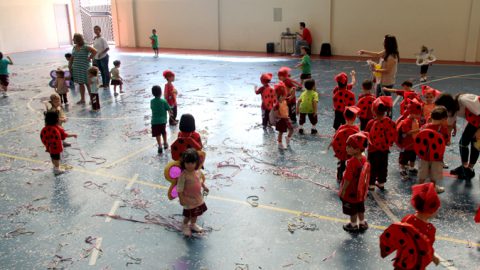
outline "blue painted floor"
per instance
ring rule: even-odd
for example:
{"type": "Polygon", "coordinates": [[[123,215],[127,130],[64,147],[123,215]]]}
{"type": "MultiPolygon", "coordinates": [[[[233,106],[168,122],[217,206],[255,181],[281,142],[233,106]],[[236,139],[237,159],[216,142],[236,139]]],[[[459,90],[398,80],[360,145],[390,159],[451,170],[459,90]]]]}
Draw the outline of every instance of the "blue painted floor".
{"type": "MultiPolygon", "coordinates": [[[[261,127],[260,97],[253,93],[253,84],[258,84],[261,72],[276,72],[280,66],[294,66],[298,60],[283,58],[260,58],[163,54],[157,60],[149,54],[112,52],[110,60],[122,60],[121,74],[124,78],[126,94],[115,98],[112,90],[101,91],[101,111],[93,114],[88,106],[74,105],[79,99],[77,90],[70,93],[71,105],[66,109],[69,119],[65,126],[67,132],[79,133],[78,139],[68,138],[72,145],[64,151],[63,162],[69,166],[68,174],[53,177],[50,159],[38,138],[42,123],[43,103],[53,91],[48,85],[50,70],[65,65],[62,49],[12,54],[15,65],[11,67],[11,92],[8,98],[0,100],[0,264],[3,269],[39,269],[52,268],[83,269],[391,269],[391,258],[380,259],[378,237],[392,221],[372,197],[368,197],[366,217],[371,227],[365,234],[353,236],[343,231],[342,225],[348,217],[342,214],[340,202],[336,194],[336,162],[331,151],[325,152],[333,132],[333,116],[330,93],[334,86],[333,76],[341,71],[357,70],[358,83],[354,90],[358,93],[360,83],[370,75],[364,61],[314,60],[313,65],[314,78],[321,94],[319,105],[319,136],[295,134],[290,149],[278,151],[273,130],[264,131],[261,127]],[[174,228],[179,225],[182,209],[178,202],[166,199],[167,182],[163,177],[163,168],[170,159],[169,153],[158,156],[154,140],[149,133],[151,86],[166,84],[161,72],[171,68],[176,74],[175,86],[179,91],[179,114],[192,113],[196,116],[197,127],[206,146],[207,158],[205,166],[210,194],[205,198],[209,210],[198,220],[209,232],[187,240],[174,228]],[[110,219],[93,215],[111,212],[124,218],[148,222],[144,223],[110,219]],[[251,206],[256,203],[248,196],[258,196],[258,207],[251,206]]],[[[442,207],[433,222],[437,229],[436,252],[447,261],[436,269],[452,266],[458,269],[477,269],[480,264],[480,226],[473,223],[474,212],[480,201],[479,177],[467,183],[447,177],[442,181],[447,191],[441,195],[442,207]]],[[[480,93],[480,66],[434,65],[429,70],[430,85],[443,91],[480,93]]],[[[414,211],[409,203],[411,182],[401,182],[397,165],[398,149],[393,149],[390,157],[389,176],[386,193],[376,193],[398,219],[414,211]]],[[[418,66],[400,63],[397,84],[408,78],[418,81],[418,66]]],[[[457,136],[446,154],[446,162],[453,167],[459,164],[457,136]]],[[[169,140],[173,141],[178,131],[176,127],[169,127],[169,140]]]]}

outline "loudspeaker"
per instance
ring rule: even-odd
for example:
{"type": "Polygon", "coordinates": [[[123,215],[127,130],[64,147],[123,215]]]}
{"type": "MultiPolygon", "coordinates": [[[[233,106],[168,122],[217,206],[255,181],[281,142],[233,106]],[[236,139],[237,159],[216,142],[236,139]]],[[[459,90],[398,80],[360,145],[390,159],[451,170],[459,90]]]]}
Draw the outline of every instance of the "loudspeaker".
{"type": "Polygon", "coordinates": [[[273,42],[268,43],[266,45],[266,49],[267,53],[274,53],[275,51],[275,47],[273,42]]]}
{"type": "Polygon", "coordinates": [[[332,56],[331,49],[331,47],[329,43],[323,43],[321,46],[320,56],[328,56],[326,57],[332,56]]]}

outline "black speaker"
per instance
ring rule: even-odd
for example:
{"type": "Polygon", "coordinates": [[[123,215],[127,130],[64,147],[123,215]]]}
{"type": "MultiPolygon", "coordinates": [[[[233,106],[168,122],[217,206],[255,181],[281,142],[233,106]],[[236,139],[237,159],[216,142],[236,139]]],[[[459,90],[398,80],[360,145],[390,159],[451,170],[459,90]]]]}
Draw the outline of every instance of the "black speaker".
{"type": "Polygon", "coordinates": [[[274,53],[275,51],[274,47],[274,43],[272,42],[266,44],[266,49],[267,53],[274,53]]]}
{"type": "Polygon", "coordinates": [[[328,56],[326,57],[332,56],[331,49],[331,47],[329,43],[324,43],[321,45],[320,56],[328,56]]]}

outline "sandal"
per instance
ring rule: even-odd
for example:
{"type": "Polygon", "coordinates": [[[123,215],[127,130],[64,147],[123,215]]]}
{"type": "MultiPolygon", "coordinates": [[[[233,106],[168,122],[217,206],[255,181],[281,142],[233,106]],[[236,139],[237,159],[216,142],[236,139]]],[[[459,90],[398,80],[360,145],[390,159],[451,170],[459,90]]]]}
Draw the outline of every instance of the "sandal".
{"type": "Polygon", "coordinates": [[[384,184],[382,184],[378,182],[376,182],[375,185],[376,186],[382,191],[386,190],[385,189],[384,184]]]}
{"type": "Polygon", "coordinates": [[[359,231],[362,232],[366,231],[369,227],[367,222],[366,221],[363,223],[359,223],[359,231]]]}
{"type": "Polygon", "coordinates": [[[358,225],[353,225],[350,223],[343,225],[343,229],[348,232],[353,233],[358,232],[359,230],[358,225]]]}

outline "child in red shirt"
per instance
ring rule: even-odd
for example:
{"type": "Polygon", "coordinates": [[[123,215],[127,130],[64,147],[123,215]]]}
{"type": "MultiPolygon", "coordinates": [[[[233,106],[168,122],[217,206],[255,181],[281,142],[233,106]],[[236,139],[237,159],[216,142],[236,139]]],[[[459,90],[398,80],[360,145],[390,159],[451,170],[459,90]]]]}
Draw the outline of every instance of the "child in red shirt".
{"type": "Polygon", "coordinates": [[[442,93],[440,91],[432,88],[426,85],[422,85],[422,94],[424,102],[424,108],[423,115],[421,123],[424,124],[428,122],[431,113],[435,107],[435,101],[436,97],[440,95],[442,93]]]}
{"type": "Polygon", "coordinates": [[[440,206],[440,200],[435,190],[435,186],[431,183],[426,183],[412,186],[412,194],[411,203],[417,213],[405,216],[400,223],[395,223],[388,227],[380,237],[380,245],[382,259],[397,250],[397,253],[393,264],[395,269],[415,269],[424,270],[433,261],[437,266],[440,262],[439,258],[434,255],[433,245],[435,241],[436,227],[428,221],[435,216],[440,206]]]}
{"type": "Polygon", "coordinates": [[[334,88],[333,93],[333,103],[335,114],[333,127],[336,131],[342,124],[345,124],[345,119],[343,115],[346,107],[355,105],[355,94],[351,91],[353,87],[356,82],[355,71],[351,71],[352,82],[348,85],[348,78],[347,74],[343,72],[338,74],[334,78],[338,85],[334,88]]]}
{"type": "Polygon", "coordinates": [[[172,111],[172,113],[169,118],[169,124],[172,125],[177,125],[178,121],[176,118],[177,118],[177,102],[176,98],[178,93],[173,84],[173,82],[175,79],[175,74],[171,71],[166,69],[163,73],[164,78],[168,81],[167,82],[164,87],[164,96],[172,111]]]}
{"type": "Polygon", "coordinates": [[[401,85],[404,89],[395,89],[383,87],[383,91],[387,92],[391,92],[403,97],[403,99],[401,103],[400,104],[400,115],[404,115],[405,112],[407,108],[409,101],[413,99],[414,98],[418,98],[416,99],[421,100],[419,96],[417,94],[412,88],[413,84],[411,81],[407,80],[408,81],[404,81],[401,85]]]}
{"type": "Polygon", "coordinates": [[[259,87],[255,86],[255,91],[256,95],[261,94],[262,102],[261,106],[262,114],[262,121],[263,129],[266,129],[269,124],[269,116],[271,109],[272,111],[273,106],[276,101],[276,97],[274,91],[270,86],[270,82],[272,78],[273,74],[271,73],[263,73],[260,78],[261,84],[262,82],[262,87],[258,88],[259,87]]]}
{"type": "Polygon", "coordinates": [[[180,119],[179,129],[180,131],[178,134],[178,138],[187,138],[191,137],[200,147],[201,148],[196,150],[199,150],[203,148],[203,146],[200,134],[196,132],[195,119],[192,114],[183,114],[180,119]]]}
{"type": "Polygon", "coordinates": [[[346,124],[339,127],[334,136],[330,145],[332,146],[335,153],[335,157],[339,160],[337,163],[337,182],[340,183],[342,179],[346,166],[346,161],[351,157],[347,154],[346,149],[346,142],[349,137],[350,136],[360,131],[358,127],[355,123],[356,118],[360,108],[353,106],[350,107],[346,107],[344,114],[346,120],[346,124]]]}
{"type": "Polygon", "coordinates": [[[293,134],[293,127],[289,117],[289,108],[286,101],[287,93],[287,88],[283,82],[279,82],[279,83],[275,85],[274,90],[276,94],[277,98],[277,102],[273,108],[277,118],[279,119],[276,124],[276,130],[279,132],[278,137],[278,147],[281,149],[286,149],[289,145],[291,138],[293,134]],[[287,132],[288,129],[288,134],[286,140],[286,148],[283,144],[283,133],[287,132]]]}
{"type": "Polygon", "coordinates": [[[374,114],[374,119],[370,120],[366,127],[365,131],[369,133],[368,159],[372,168],[371,173],[369,190],[374,190],[375,184],[380,190],[384,190],[384,185],[387,180],[388,170],[388,162],[389,150],[395,141],[397,136],[395,123],[389,118],[384,116],[391,110],[393,103],[391,96],[380,96],[372,103],[372,110],[374,114]]]}
{"type": "Polygon", "coordinates": [[[296,81],[290,78],[290,71],[291,69],[287,67],[281,67],[278,72],[278,79],[283,82],[286,88],[287,93],[286,94],[286,98],[288,106],[289,112],[288,110],[290,120],[295,125],[297,121],[296,116],[296,89],[302,87],[302,85],[296,81]]]}
{"type": "Polygon", "coordinates": [[[347,161],[346,169],[340,185],[340,189],[338,194],[342,202],[343,213],[350,216],[350,223],[344,225],[343,227],[345,231],[352,232],[362,232],[368,229],[368,225],[364,218],[365,207],[364,203],[366,198],[370,171],[370,166],[366,157],[362,154],[368,144],[368,134],[363,132],[359,132],[352,135],[347,139],[346,146],[346,151],[351,158],[347,161]]]}
{"type": "Polygon", "coordinates": [[[49,111],[45,113],[45,127],[41,130],[40,137],[42,142],[46,148],[46,152],[50,153],[51,158],[54,166],[54,173],[56,176],[65,172],[60,167],[60,156],[63,151],[63,147],[62,140],[68,137],[77,137],[77,134],[67,134],[64,130],[59,123],[59,116],[57,112],[49,111]]]}
{"type": "Polygon", "coordinates": [[[397,130],[398,138],[397,143],[401,150],[399,154],[399,162],[401,170],[400,173],[404,181],[410,179],[410,176],[416,176],[418,172],[415,168],[416,154],[414,148],[414,143],[416,136],[420,130],[420,119],[422,115],[422,104],[416,99],[412,99],[407,107],[408,115],[405,119],[401,120],[397,123],[397,130]]]}
{"type": "Polygon", "coordinates": [[[372,106],[373,102],[375,99],[375,97],[371,92],[373,86],[373,82],[370,80],[365,80],[362,84],[362,92],[359,96],[357,105],[360,109],[358,116],[359,116],[360,122],[360,130],[365,130],[366,126],[371,119],[373,119],[372,106]]]}

